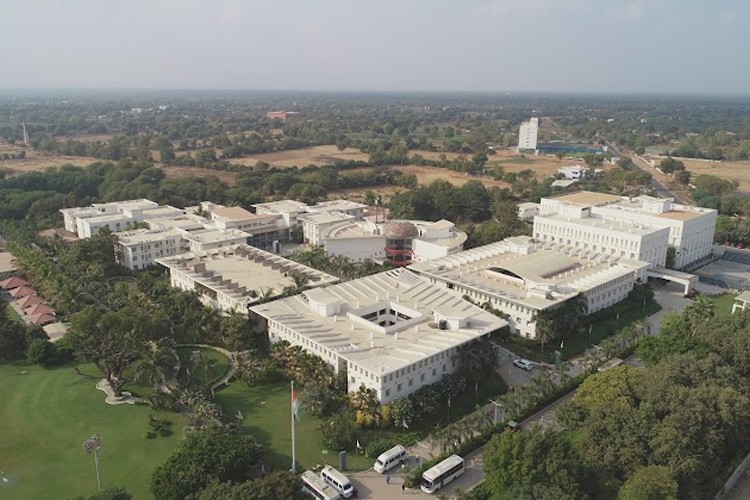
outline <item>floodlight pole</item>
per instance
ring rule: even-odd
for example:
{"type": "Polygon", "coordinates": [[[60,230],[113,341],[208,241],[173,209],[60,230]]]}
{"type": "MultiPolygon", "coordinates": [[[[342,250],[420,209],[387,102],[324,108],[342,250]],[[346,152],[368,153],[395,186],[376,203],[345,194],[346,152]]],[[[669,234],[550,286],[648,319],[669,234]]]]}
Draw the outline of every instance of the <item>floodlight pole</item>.
{"type": "Polygon", "coordinates": [[[101,483],[99,465],[98,451],[101,447],[101,442],[98,434],[95,434],[85,442],[82,445],[85,452],[89,453],[93,452],[94,456],[95,464],[96,476],[97,480],[98,490],[101,494],[101,483]]]}

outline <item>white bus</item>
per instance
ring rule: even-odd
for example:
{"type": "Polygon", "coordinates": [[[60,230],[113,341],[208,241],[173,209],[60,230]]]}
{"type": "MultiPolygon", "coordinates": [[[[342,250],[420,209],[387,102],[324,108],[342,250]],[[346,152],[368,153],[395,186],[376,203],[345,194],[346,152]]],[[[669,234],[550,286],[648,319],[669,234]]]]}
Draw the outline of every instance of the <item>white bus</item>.
{"type": "Polygon", "coordinates": [[[340,493],[345,498],[349,498],[354,494],[354,489],[348,477],[331,466],[327,464],[320,474],[322,479],[340,493]]]}
{"type": "Polygon", "coordinates": [[[381,454],[377,459],[374,465],[374,470],[381,474],[386,472],[395,466],[406,461],[408,459],[406,449],[401,445],[396,445],[396,446],[381,454]]]}
{"type": "Polygon", "coordinates": [[[341,497],[337,491],[330,486],[318,475],[311,471],[306,471],[301,474],[302,485],[302,491],[310,495],[319,500],[339,500],[341,497]]]}
{"type": "Polygon", "coordinates": [[[433,493],[464,473],[465,469],[464,461],[462,457],[456,455],[452,455],[438,464],[423,473],[422,478],[421,489],[426,493],[433,493]]]}

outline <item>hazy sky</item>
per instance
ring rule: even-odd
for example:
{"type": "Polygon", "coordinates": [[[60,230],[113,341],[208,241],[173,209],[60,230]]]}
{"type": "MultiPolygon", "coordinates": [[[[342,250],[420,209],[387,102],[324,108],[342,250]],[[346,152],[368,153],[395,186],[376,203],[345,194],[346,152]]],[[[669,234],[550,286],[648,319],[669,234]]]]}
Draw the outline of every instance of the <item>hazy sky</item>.
{"type": "Polygon", "coordinates": [[[231,88],[238,89],[568,91],[750,92],[750,0],[0,0],[0,88],[45,87],[231,88]]]}

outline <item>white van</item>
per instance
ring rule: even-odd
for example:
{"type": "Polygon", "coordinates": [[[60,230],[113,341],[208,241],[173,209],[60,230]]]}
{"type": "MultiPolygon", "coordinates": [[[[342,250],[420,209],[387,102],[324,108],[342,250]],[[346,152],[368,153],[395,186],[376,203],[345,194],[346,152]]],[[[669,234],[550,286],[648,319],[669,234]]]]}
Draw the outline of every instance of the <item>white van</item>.
{"type": "Polygon", "coordinates": [[[349,498],[354,494],[354,489],[350,481],[347,476],[337,470],[330,465],[326,465],[320,474],[322,479],[328,484],[338,491],[344,498],[349,498]]]}
{"type": "Polygon", "coordinates": [[[319,500],[339,500],[341,497],[338,491],[328,484],[318,475],[309,470],[302,473],[300,477],[302,484],[302,491],[319,500]]]}
{"type": "Polygon", "coordinates": [[[406,449],[402,445],[398,445],[381,454],[377,459],[374,465],[374,470],[379,473],[384,473],[400,463],[406,462],[408,458],[406,449]]]}

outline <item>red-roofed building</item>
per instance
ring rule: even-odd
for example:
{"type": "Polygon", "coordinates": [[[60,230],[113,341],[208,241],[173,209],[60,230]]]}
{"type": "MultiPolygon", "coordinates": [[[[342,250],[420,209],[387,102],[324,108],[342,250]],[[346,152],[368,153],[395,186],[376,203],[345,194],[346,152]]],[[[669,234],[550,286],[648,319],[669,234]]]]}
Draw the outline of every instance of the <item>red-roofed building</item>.
{"type": "Polygon", "coordinates": [[[36,294],[35,290],[29,286],[21,286],[16,288],[15,288],[10,291],[10,295],[14,298],[18,298],[36,294]]]}
{"type": "Polygon", "coordinates": [[[30,323],[37,325],[44,325],[56,322],[57,318],[50,314],[36,314],[30,317],[30,323]]]}
{"type": "Polygon", "coordinates": [[[47,314],[54,315],[55,313],[54,309],[47,305],[43,304],[36,304],[25,308],[25,313],[30,316],[38,314],[47,314]]]}
{"type": "Polygon", "coordinates": [[[22,307],[25,308],[39,304],[45,303],[44,299],[37,295],[29,295],[16,300],[17,304],[22,307]]]}
{"type": "Polygon", "coordinates": [[[15,276],[0,282],[0,288],[5,290],[9,290],[24,286],[30,285],[30,283],[22,278],[15,276]]]}

